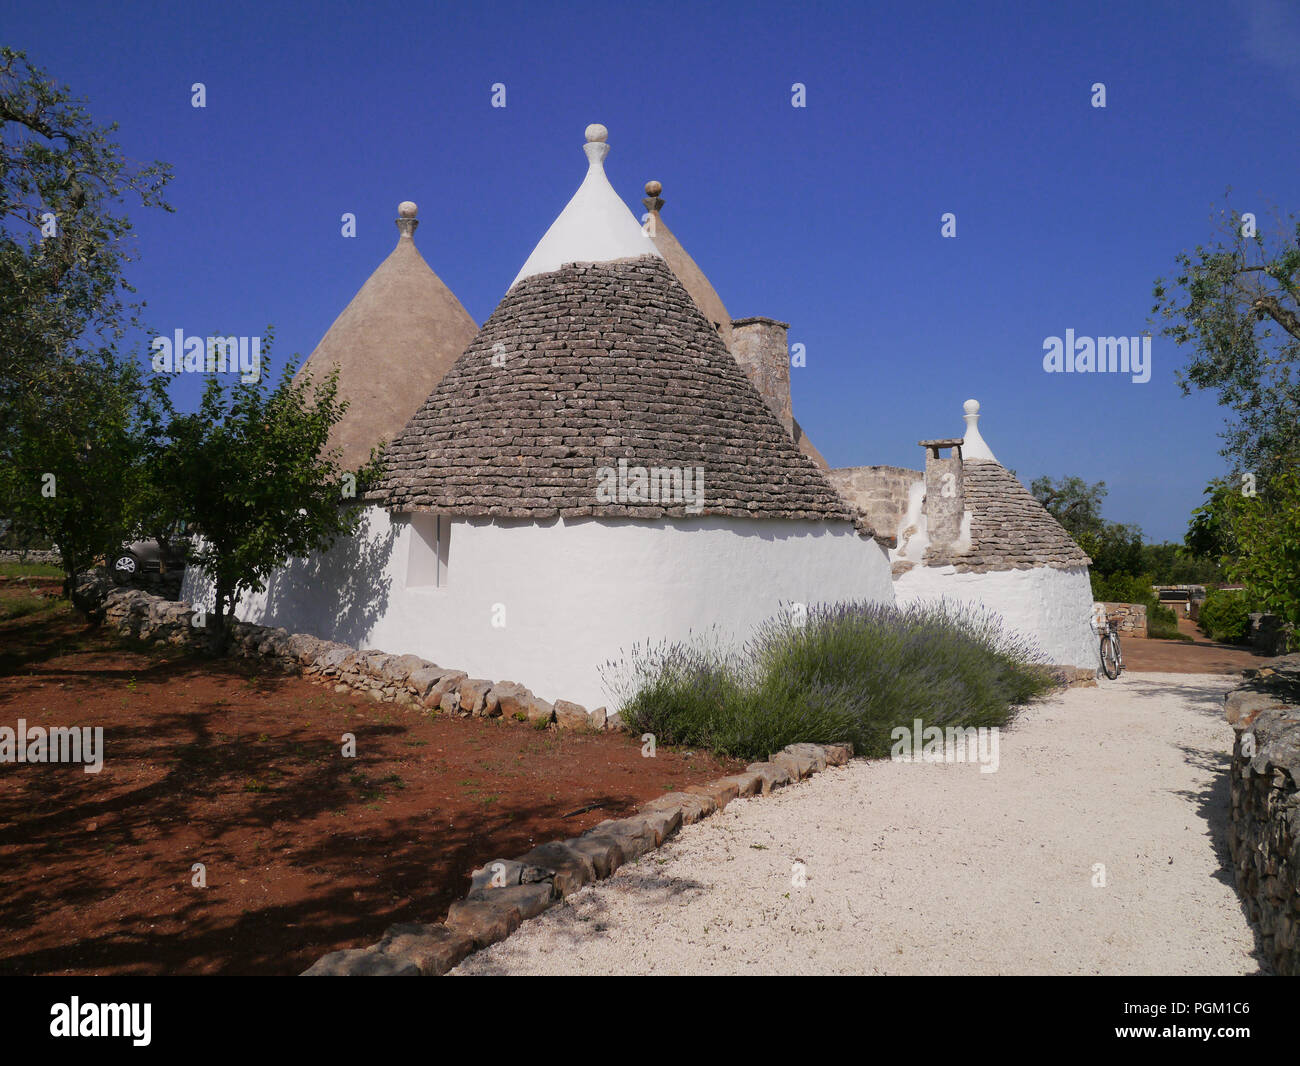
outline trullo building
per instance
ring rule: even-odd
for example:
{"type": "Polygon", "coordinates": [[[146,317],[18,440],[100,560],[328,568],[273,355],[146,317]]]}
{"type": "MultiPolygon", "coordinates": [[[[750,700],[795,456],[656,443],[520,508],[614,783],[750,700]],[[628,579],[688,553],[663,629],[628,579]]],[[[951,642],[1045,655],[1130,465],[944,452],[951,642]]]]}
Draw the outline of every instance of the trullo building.
{"type": "Polygon", "coordinates": [[[367,501],[363,531],[316,559],[297,561],[275,574],[266,592],[240,605],[239,617],[397,653],[413,653],[485,678],[518,680],[540,695],[594,705],[607,701],[599,667],[638,645],[713,631],[722,638],[741,639],[784,604],[893,599],[889,559],[757,388],[646,232],[610,186],[603,167],[609,147],[603,126],[587,130],[587,173],[576,193],[536,246],[495,311],[395,438],[389,449],[389,472],[367,501]]]}
{"type": "Polygon", "coordinates": [[[965,437],[919,441],[927,453],[924,471],[888,466],[869,466],[831,470],[830,478],[890,549],[896,599],[900,604],[941,598],[998,612],[1008,628],[1034,641],[1050,663],[1093,674],[1098,668],[1098,639],[1090,627],[1093,600],[1088,568],[1091,561],[1065,530],[995,456],[978,429],[980,403],[969,399],[964,406],[965,437]]]}

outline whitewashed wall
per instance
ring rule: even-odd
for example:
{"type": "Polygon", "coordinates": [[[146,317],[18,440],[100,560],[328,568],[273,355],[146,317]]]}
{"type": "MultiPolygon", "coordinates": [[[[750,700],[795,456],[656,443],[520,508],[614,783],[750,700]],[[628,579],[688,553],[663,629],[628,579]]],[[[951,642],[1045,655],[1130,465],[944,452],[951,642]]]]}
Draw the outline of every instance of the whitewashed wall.
{"type": "Polygon", "coordinates": [[[895,594],[900,604],[945,598],[951,601],[981,605],[1000,614],[1009,628],[1035,641],[1053,664],[1090,669],[1099,667],[1098,640],[1090,625],[1093,599],[1087,567],[1060,570],[1046,567],[985,573],[958,573],[952,566],[934,567],[916,566],[895,579],[895,594]]]}
{"type": "MultiPolygon", "coordinates": [[[[291,564],[274,575],[267,591],[240,604],[239,618],[395,653],[412,653],[481,678],[519,681],[545,699],[565,698],[592,708],[611,701],[601,682],[598,667],[648,640],[681,639],[716,625],[723,638],[742,639],[784,604],[894,599],[886,552],[873,541],[859,537],[848,523],[817,524],[713,517],[672,521],[590,520],[545,523],[457,520],[450,522],[447,585],[440,588],[406,588],[412,533],[408,519],[369,507],[363,534],[339,543],[323,557],[291,564]],[[504,610],[505,626],[492,625],[499,604],[504,610]]],[[[210,592],[188,574],[183,598],[210,603],[210,592]]]]}

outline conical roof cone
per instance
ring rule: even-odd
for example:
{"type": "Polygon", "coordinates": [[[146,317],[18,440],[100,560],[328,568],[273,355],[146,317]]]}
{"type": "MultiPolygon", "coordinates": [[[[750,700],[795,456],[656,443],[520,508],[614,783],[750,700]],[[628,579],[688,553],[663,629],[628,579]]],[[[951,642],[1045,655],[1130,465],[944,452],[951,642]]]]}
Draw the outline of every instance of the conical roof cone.
{"type": "Polygon", "coordinates": [[[657,248],[704,316],[715,326],[727,347],[731,347],[731,317],[710,281],[679,241],[662,217],[661,212],[664,202],[660,195],[662,188],[660,181],[650,181],[645,186],[646,197],[643,202],[648,212],[646,226],[657,248]]]}
{"type": "MultiPolygon", "coordinates": [[[[656,180],[645,184],[646,197],[642,201],[648,212],[646,226],[657,248],[704,316],[714,325],[727,348],[732,349],[732,318],[707,276],[685,249],[662,217],[662,209],[665,202],[661,196],[662,184],[656,180]]],[[[829,470],[829,464],[807,436],[796,418],[792,418],[795,443],[801,452],[809,457],[820,469],[829,470]]]]}
{"type": "Polygon", "coordinates": [[[955,565],[960,571],[981,572],[1042,567],[1066,569],[1090,565],[1091,559],[1050,512],[1043,506],[1021,482],[996,459],[979,430],[980,404],[972,398],[963,404],[967,429],[961,445],[965,506],[970,515],[970,543],[962,549],[928,547],[924,560],[927,566],[955,565]]]}
{"type": "Polygon", "coordinates": [[[603,163],[609,151],[606,128],[598,123],[587,127],[584,151],[588,159],[588,171],[580,187],[537,245],[511,286],[525,278],[555,270],[569,263],[580,262],[601,262],[659,254],[652,241],[611,186],[605,173],[603,163]]]}
{"type": "Polygon", "coordinates": [[[295,376],[295,380],[326,374],[336,363],[339,367],[339,397],[349,401],[349,408],[331,430],[329,445],[341,449],[343,469],[356,469],[367,461],[372,447],[395,438],[477,333],[478,326],[454,295],[428,265],[414,244],[416,205],[405,201],[399,208],[399,239],[393,251],[378,267],[339,316],[295,376]]]}
{"type": "Polygon", "coordinates": [[[572,211],[577,196],[548,235],[564,220],[565,264],[550,270],[533,269],[547,261],[535,255],[479,333],[393,444],[389,472],[370,498],[396,510],[433,510],[454,515],[528,519],[721,515],[820,521],[853,521],[847,507],[813,463],[799,452],[782,425],[657,251],[651,250],[625,206],[632,228],[611,241],[605,205],[572,211]],[[693,479],[699,498],[659,494],[643,499],[634,484],[637,471],[675,470],[693,479]],[[619,484],[611,496],[611,472],[619,484]]]}

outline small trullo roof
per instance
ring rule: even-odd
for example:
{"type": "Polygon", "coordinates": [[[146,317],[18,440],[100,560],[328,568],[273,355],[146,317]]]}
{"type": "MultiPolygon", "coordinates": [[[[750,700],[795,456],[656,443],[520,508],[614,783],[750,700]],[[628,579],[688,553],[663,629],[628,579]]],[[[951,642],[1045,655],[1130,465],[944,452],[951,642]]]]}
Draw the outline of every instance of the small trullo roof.
{"type": "Polygon", "coordinates": [[[399,206],[399,241],[333,323],[309,358],[298,370],[295,381],[325,373],[335,364],[340,367],[339,394],[350,406],[330,433],[329,446],[341,449],[344,469],[356,469],[367,461],[372,447],[397,435],[476,334],[478,326],[417,250],[412,236],[418,224],[416,204],[407,201],[399,206]]]}

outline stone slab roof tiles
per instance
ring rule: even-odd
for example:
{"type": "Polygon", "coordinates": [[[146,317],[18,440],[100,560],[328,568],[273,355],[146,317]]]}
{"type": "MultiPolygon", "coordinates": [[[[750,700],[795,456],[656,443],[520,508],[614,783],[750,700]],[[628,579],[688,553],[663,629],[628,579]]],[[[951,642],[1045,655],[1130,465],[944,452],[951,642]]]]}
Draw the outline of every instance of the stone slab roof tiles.
{"type": "Polygon", "coordinates": [[[453,515],[542,520],[558,517],[693,517],[697,514],[812,521],[852,521],[854,516],[812,461],[801,453],[661,256],[657,254],[607,262],[577,263],[519,280],[389,449],[389,472],[369,498],[395,510],[434,510],[453,515]],[[704,468],[703,510],[687,511],[685,504],[598,502],[598,469],[616,466],[621,458],[630,465],[704,468]]]}
{"type": "Polygon", "coordinates": [[[956,553],[931,546],[925,554],[925,566],[954,565],[959,572],[982,572],[1043,567],[1063,569],[1090,565],[1091,560],[1063,528],[1014,475],[996,461],[964,458],[962,463],[966,508],[971,514],[971,545],[968,551],[956,553]]]}

